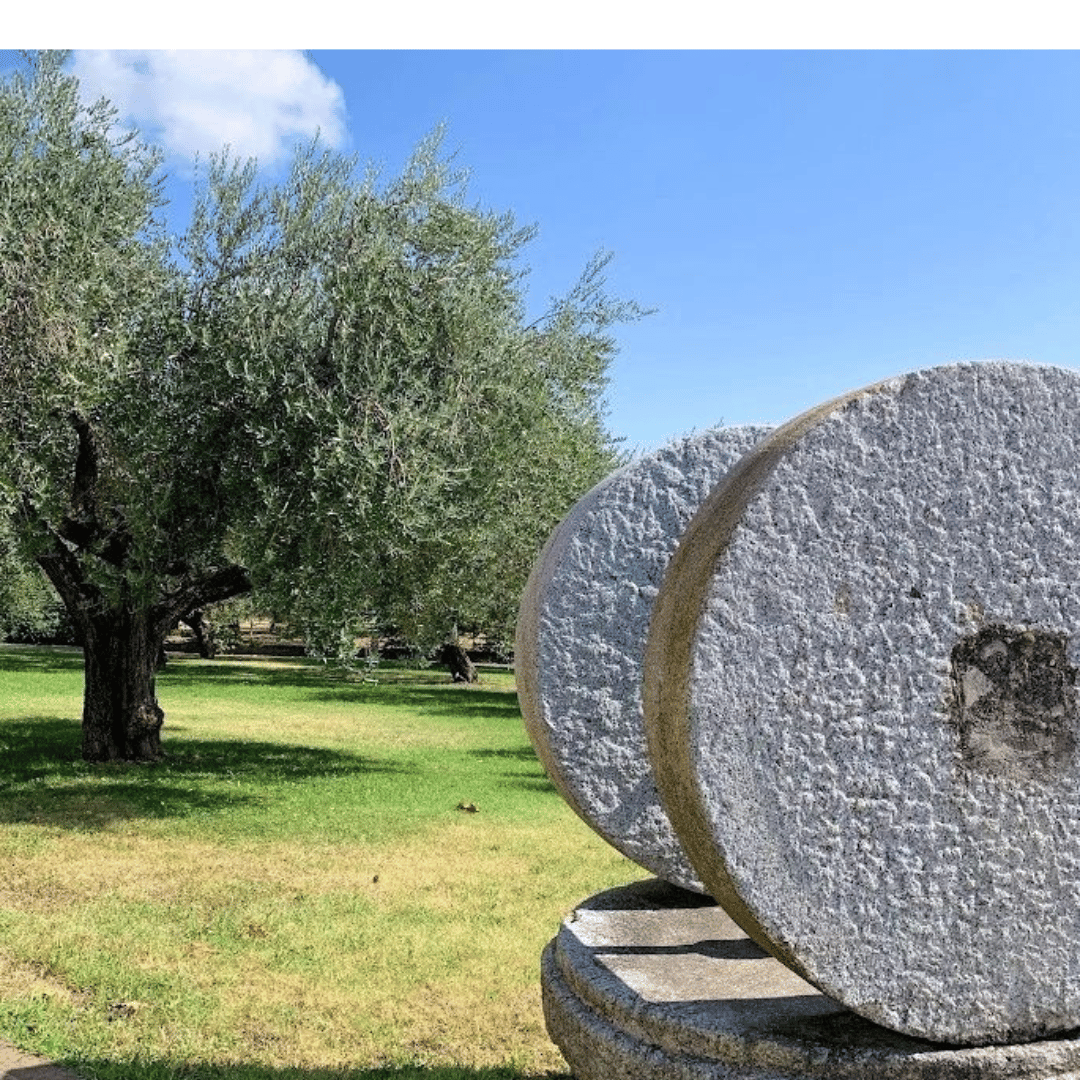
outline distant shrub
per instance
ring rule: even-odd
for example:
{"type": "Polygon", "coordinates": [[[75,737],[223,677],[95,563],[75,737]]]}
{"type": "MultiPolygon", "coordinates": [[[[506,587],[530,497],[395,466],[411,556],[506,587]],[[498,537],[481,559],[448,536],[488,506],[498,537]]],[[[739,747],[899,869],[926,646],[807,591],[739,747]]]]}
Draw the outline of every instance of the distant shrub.
{"type": "Polygon", "coordinates": [[[77,644],[77,634],[64,606],[41,571],[18,560],[11,551],[0,548],[0,640],[13,643],[77,644]]]}

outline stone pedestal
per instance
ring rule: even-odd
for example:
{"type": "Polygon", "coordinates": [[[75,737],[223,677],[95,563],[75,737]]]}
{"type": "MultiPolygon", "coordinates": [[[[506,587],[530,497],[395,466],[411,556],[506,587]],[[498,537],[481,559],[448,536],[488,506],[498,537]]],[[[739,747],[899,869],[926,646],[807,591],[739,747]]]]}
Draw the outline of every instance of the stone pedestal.
{"type": "Polygon", "coordinates": [[[1080,1080],[1080,1031],[1025,1044],[961,1047],[937,1044],[881,1028],[823,995],[753,943],[719,907],[704,897],[654,880],[607,891],[587,900],[569,915],[542,957],[542,990],[548,1030],[578,1080],[791,1080],[814,1077],[823,1080],[998,1080],[1080,1080]]]}

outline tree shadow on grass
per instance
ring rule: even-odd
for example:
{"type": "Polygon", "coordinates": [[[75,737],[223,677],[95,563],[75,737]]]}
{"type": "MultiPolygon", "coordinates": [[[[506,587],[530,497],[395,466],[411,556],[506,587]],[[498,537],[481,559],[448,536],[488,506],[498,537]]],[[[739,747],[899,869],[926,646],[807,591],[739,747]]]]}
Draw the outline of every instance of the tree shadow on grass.
{"type": "Polygon", "coordinates": [[[195,813],[222,810],[264,801],[260,790],[280,783],[412,771],[404,765],[366,760],[356,755],[335,750],[266,742],[188,740],[173,734],[167,742],[168,756],[160,763],[88,765],[80,758],[80,723],[70,718],[34,718],[0,723],[0,823],[28,823],[55,826],[78,831],[100,829],[125,819],[183,817],[195,813]],[[227,791],[206,781],[229,781],[227,791]]]}
{"type": "Polygon", "coordinates": [[[481,690],[447,683],[441,686],[388,686],[323,688],[314,695],[321,700],[332,700],[356,705],[377,704],[382,708],[398,708],[425,713],[435,717],[452,716],[459,719],[494,720],[520,725],[522,720],[517,697],[513,691],[481,690]]]}
{"type": "Polygon", "coordinates": [[[544,773],[542,765],[531,745],[517,748],[497,749],[476,749],[468,751],[471,756],[486,760],[501,760],[507,763],[507,769],[499,775],[512,786],[533,792],[558,796],[558,791],[544,773]]]}
{"type": "Polygon", "coordinates": [[[469,751],[470,755],[484,759],[503,759],[507,761],[514,761],[534,763],[537,759],[536,754],[531,746],[523,746],[514,748],[476,749],[469,751]]]}
{"type": "MultiPolygon", "coordinates": [[[[375,682],[366,681],[360,673],[307,661],[282,661],[278,656],[235,661],[223,657],[210,662],[198,660],[172,660],[157,676],[159,693],[171,687],[263,687],[305,691],[315,700],[423,711],[436,715],[450,715],[520,722],[520,712],[514,690],[493,690],[451,682],[442,669],[380,671],[375,682]]],[[[76,648],[0,647],[0,672],[25,673],[82,673],[82,652],[76,648]]]]}
{"type": "Polygon", "coordinates": [[[0,671],[21,672],[25,673],[38,672],[52,673],[59,672],[81,673],[84,669],[82,648],[63,646],[19,646],[5,645],[0,648],[0,671]]]}
{"type": "MultiPolygon", "coordinates": [[[[264,802],[274,784],[385,773],[414,774],[420,765],[372,761],[350,752],[267,742],[185,739],[182,728],[166,725],[165,760],[153,765],[88,765],[81,760],[81,727],[76,719],[53,716],[17,718],[0,722],[0,823],[26,822],[78,830],[97,830],[131,818],[174,818],[264,802]]],[[[407,672],[401,681],[372,685],[320,665],[217,661],[173,664],[160,679],[161,687],[211,684],[260,685],[272,688],[298,687],[311,696],[423,713],[521,724],[514,693],[463,688],[444,681],[422,682],[423,673],[407,672]]],[[[35,649],[0,651],[0,670],[28,673],[82,670],[80,653],[35,649]]],[[[532,790],[549,791],[549,785],[538,772],[531,749],[489,752],[507,759],[506,782],[532,790]]]]}
{"type": "MultiPolygon", "coordinates": [[[[350,1069],[346,1068],[311,1069],[293,1068],[276,1068],[251,1064],[223,1065],[203,1064],[181,1065],[163,1061],[144,1061],[120,1064],[106,1061],[85,1060],[73,1061],[64,1067],[89,1080],[522,1080],[528,1074],[514,1067],[476,1068],[449,1066],[412,1066],[350,1069]]],[[[15,1070],[5,1075],[10,1080],[55,1080],[47,1071],[48,1065],[15,1070]]],[[[545,1073],[546,1080],[574,1080],[569,1072],[545,1073]]]]}
{"type": "Polygon", "coordinates": [[[161,688],[217,685],[256,686],[303,690],[310,693],[314,700],[335,701],[359,705],[376,705],[382,708],[420,709],[435,714],[520,720],[520,712],[514,690],[494,690],[451,682],[446,672],[439,669],[416,670],[402,669],[379,673],[375,681],[367,681],[361,673],[310,663],[280,663],[271,658],[266,661],[248,660],[241,663],[220,659],[210,662],[172,662],[158,675],[161,688]]]}
{"type": "Polygon", "coordinates": [[[490,719],[521,723],[521,714],[516,693],[510,690],[485,690],[449,682],[429,684],[410,683],[360,684],[353,682],[343,682],[328,686],[324,682],[313,691],[313,696],[319,700],[359,705],[377,705],[382,708],[397,708],[420,711],[436,716],[453,716],[461,718],[490,719]]]}

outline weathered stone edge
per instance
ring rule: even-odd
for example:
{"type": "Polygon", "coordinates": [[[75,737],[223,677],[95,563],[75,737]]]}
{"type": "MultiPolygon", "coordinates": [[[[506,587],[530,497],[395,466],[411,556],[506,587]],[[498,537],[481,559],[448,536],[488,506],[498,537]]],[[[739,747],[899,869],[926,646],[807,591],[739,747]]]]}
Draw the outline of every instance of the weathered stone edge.
{"type": "Polygon", "coordinates": [[[792,1080],[790,1074],[734,1067],[721,1062],[669,1052],[616,1027],[579,997],[567,982],[555,957],[556,943],[553,939],[544,950],[541,961],[541,981],[543,1006],[547,1031],[569,1065],[576,1080],[792,1080]]]}
{"type": "Polygon", "coordinates": [[[574,813],[599,836],[622,854],[647,870],[694,891],[705,892],[705,885],[693,875],[693,869],[674,829],[672,835],[674,843],[679,845],[686,872],[673,875],[661,860],[647,857],[647,853],[629,850],[622,838],[603,826],[594,813],[581,802],[566,777],[552,746],[552,733],[544,715],[543,700],[539,684],[539,653],[541,612],[543,595],[558,570],[575,535],[580,517],[625,470],[620,469],[602,480],[583,496],[552,532],[532,568],[521,598],[515,633],[515,676],[521,712],[529,738],[550,781],[574,813]]]}
{"type": "Polygon", "coordinates": [[[735,921],[756,942],[808,981],[813,982],[791,952],[783,947],[783,927],[764,927],[741,899],[710,836],[703,794],[693,782],[690,687],[694,642],[716,563],[732,538],[745,509],[789,451],[809,431],[835,411],[863,396],[903,382],[903,376],[855,390],[804,412],[766,436],[736,464],[710,494],[690,522],[671,559],[653,609],[643,668],[643,706],[647,744],[661,803],[693,865],[709,891],[735,921]]]}

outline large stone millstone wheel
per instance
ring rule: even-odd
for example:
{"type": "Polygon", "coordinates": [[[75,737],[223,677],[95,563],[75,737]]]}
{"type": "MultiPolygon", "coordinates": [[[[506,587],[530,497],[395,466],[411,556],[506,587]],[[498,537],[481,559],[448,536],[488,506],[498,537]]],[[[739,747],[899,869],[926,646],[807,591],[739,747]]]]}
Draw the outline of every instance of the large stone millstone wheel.
{"type": "Polygon", "coordinates": [[[617,850],[668,882],[699,892],[703,888],[661,807],[647,753],[641,698],[642,668],[652,608],[665,571],[682,532],[711,490],[769,428],[748,426],[716,429],[677,441],[618,470],[583,496],[553,533],[535,565],[522,598],[515,645],[515,667],[523,716],[530,736],[549,777],[574,811],[617,850]]]}
{"type": "Polygon", "coordinates": [[[937,368],[890,380],[814,409],[773,432],[742,459],[696,515],[673,558],[655,606],[645,666],[644,705],[649,746],[663,804],[706,887],[752,937],[823,992],[874,1022],[911,1035],[967,1045],[1023,1041],[1080,1026],[1080,728],[1074,682],[1080,651],[1080,373],[1053,368],[986,362],[937,368]]]}

